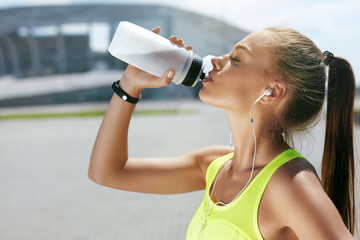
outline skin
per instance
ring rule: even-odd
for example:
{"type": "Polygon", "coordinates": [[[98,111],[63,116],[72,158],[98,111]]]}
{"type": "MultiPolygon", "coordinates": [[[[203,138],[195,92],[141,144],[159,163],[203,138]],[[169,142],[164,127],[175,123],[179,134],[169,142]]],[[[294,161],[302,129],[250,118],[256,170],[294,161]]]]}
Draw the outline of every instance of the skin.
{"type": "MultiPolygon", "coordinates": [[[[214,58],[212,62],[214,67],[200,92],[200,98],[203,102],[223,109],[227,116],[234,141],[234,157],[220,176],[212,197],[214,201],[231,202],[238,193],[243,188],[250,177],[254,147],[253,135],[249,117],[251,107],[255,100],[269,87],[272,91],[271,96],[265,96],[255,105],[253,113],[257,139],[257,148],[254,177],[274,158],[289,147],[283,140],[280,133],[274,133],[273,129],[278,127],[275,119],[288,99],[286,87],[278,81],[276,74],[269,74],[272,61],[270,53],[271,49],[266,46],[268,35],[265,31],[250,35],[235,45],[233,51],[223,56],[214,58]]],[[[101,185],[123,190],[150,193],[168,194],[188,192],[205,189],[205,174],[208,166],[214,159],[228,153],[228,146],[212,146],[173,158],[132,158],[128,156],[128,131],[130,119],[135,106],[114,95],[111,100],[94,145],[89,168],[89,178],[101,185]]],[[[264,239],[354,239],[346,228],[336,208],[324,191],[314,168],[308,161],[301,159],[294,159],[277,170],[269,181],[260,204],[258,217],[259,227],[264,239]]],[[[121,88],[131,96],[138,97],[143,89],[167,86],[171,83],[173,73],[170,69],[159,79],[132,66],[128,66],[120,82],[121,88]]],[[[173,35],[169,40],[184,48],[184,42],[173,35]]],[[[161,28],[154,28],[154,32],[159,33],[161,28]]],[[[193,49],[189,44],[186,49],[193,49]]]]}

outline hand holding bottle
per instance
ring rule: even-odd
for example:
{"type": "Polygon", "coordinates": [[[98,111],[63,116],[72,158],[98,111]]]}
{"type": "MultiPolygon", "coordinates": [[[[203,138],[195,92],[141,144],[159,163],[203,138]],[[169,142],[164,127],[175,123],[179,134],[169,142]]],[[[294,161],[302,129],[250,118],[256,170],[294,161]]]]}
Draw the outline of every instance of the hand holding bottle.
{"type": "MultiPolygon", "coordinates": [[[[130,95],[134,97],[139,97],[142,90],[146,88],[158,88],[170,85],[176,72],[170,69],[164,73],[161,77],[158,77],[142,70],[131,65],[129,65],[126,69],[120,81],[121,87],[123,89],[130,95]]],[[[168,40],[180,47],[184,47],[184,43],[182,39],[180,39],[175,36],[171,36],[168,40]]],[[[151,31],[157,34],[161,33],[160,32],[160,27],[156,27],[151,31]]],[[[192,46],[190,44],[184,48],[187,50],[192,50],[192,46]]]]}

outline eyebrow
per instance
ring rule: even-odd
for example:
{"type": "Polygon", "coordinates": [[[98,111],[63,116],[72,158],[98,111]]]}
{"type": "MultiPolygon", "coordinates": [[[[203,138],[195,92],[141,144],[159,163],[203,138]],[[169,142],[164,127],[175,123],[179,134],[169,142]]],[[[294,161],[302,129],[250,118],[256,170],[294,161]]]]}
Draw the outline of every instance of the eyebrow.
{"type": "Polygon", "coordinates": [[[246,51],[252,55],[253,55],[252,51],[251,50],[248,46],[244,45],[240,44],[242,45],[236,45],[234,49],[235,51],[239,49],[242,49],[246,51]]]}

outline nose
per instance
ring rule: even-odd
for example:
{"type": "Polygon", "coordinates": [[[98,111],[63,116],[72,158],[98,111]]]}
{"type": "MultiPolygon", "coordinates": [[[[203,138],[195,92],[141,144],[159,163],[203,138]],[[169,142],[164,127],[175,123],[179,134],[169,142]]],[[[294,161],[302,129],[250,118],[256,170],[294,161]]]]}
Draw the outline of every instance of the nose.
{"type": "Polygon", "coordinates": [[[224,66],[224,61],[223,57],[216,57],[212,58],[211,62],[213,66],[213,69],[218,71],[222,69],[224,66]]]}

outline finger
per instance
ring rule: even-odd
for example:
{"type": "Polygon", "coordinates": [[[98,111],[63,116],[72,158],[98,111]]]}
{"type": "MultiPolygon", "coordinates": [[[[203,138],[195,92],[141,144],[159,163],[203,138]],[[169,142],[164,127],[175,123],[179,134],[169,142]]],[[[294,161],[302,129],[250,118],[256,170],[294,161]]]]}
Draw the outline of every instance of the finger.
{"type": "Polygon", "coordinates": [[[148,85],[145,87],[150,88],[158,88],[170,85],[175,74],[173,70],[170,70],[166,72],[160,77],[155,76],[153,75],[150,79],[149,77],[148,85]]]}
{"type": "Polygon", "coordinates": [[[176,43],[177,39],[177,37],[176,36],[173,36],[169,37],[169,40],[174,43],[176,43]]]}
{"type": "Polygon", "coordinates": [[[166,86],[170,85],[175,75],[175,72],[172,70],[168,70],[168,71],[164,73],[160,79],[159,78],[158,83],[162,86],[166,86]]]}
{"type": "Polygon", "coordinates": [[[185,49],[190,50],[192,50],[192,45],[187,45],[185,48],[185,49]]]}
{"type": "Polygon", "coordinates": [[[181,47],[184,47],[184,41],[182,39],[178,39],[176,42],[177,45],[181,47]]]}
{"type": "Polygon", "coordinates": [[[161,28],[159,26],[157,27],[153,29],[152,28],[152,32],[157,33],[155,34],[159,34],[161,30],[161,28]]]}
{"type": "Polygon", "coordinates": [[[165,81],[166,86],[170,85],[175,75],[175,72],[172,70],[167,71],[164,75],[166,76],[164,83],[165,81]]]}

